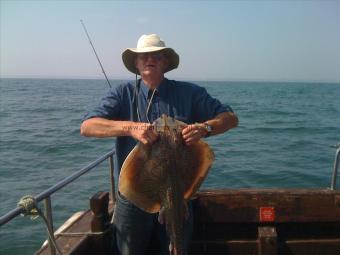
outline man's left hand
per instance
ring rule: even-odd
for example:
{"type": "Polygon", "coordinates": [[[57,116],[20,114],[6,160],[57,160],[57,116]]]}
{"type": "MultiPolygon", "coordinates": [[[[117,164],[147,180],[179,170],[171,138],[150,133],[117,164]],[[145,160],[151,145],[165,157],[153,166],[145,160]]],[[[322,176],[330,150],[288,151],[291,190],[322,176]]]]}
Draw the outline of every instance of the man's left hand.
{"type": "Polygon", "coordinates": [[[208,132],[204,125],[205,124],[201,124],[197,123],[198,124],[192,124],[185,127],[182,131],[182,133],[183,139],[186,145],[191,145],[198,142],[201,138],[206,136],[208,132]]]}

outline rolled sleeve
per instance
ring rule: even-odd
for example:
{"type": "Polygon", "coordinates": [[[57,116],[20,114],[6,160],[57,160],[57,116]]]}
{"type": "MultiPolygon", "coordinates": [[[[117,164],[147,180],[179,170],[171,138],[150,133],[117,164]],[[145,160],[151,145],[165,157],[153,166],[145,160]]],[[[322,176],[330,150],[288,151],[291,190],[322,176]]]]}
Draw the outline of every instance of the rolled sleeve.
{"type": "Polygon", "coordinates": [[[231,107],[227,105],[223,105],[219,100],[210,96],[207,92],[205,88],[200,87],[196,92],[193,108],[194,110],[195,119],[199,120],[199,122],[203,122],[212,119],[222,112],[233,112],[232,108],[231,107]]]}
{"type": "Polygon", "coordinates": [[[119,92],[119,88],[114,88],[109,90],[105,96],[101,98],[100,102],[97,107],[95,107],[92,111],[87,113],[83,119],[83,121],[91,118],[98,117],[109,119],[118,119],[119,117],[120,112],[121,108],[121,97],[119,92]]]}

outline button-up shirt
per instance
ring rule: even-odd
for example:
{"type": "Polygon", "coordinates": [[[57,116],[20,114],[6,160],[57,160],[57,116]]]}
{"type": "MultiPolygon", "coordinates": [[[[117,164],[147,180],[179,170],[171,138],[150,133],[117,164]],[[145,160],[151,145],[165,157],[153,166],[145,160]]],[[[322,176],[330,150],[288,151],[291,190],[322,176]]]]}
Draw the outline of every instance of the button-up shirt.
{"type": "MultiPolygon", "coordinates": [[[[147,109],[153,91],[146,86],[142,80],[139,80],[137,88],[132,84],[128,83],[122,84],[117,87],[110,89],[106,95],[101,100],[100,104],[92,111],[85,116],[84,120],[95,117],[99,117],[112,120],[128,121],[151,122],[151,123],[163,114],[165,114],[185,123],[190,124],[197,122],[204,122],[215,117],[218,114],[224,112],[232,112],[232,109],[226,105],[222,105],[220,101],[212,97],[207,93],[206,89],[191,83],[171,80],[164,78],[152,97],[147,117],[147,109]]],[[[126,157],[136,144],[136,140],[128,136],[122,136],[116,138],[116,157],[115,164],[116,174],[119,174],[122,165],[126,157]]]]}

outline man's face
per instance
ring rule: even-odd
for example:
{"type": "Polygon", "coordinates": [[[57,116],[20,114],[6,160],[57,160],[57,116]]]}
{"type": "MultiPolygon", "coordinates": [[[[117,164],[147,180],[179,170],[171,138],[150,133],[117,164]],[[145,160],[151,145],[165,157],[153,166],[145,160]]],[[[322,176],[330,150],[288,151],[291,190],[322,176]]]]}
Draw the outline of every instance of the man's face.
{"type": "Polygon", "coordinates": [[[137,68],[142,76],[163,76],[164,72],[168,65],[168,61],[164,54],[161,52],[153,52],[149,53],[142,53],[138,54],[135,63],[137,68]]]}

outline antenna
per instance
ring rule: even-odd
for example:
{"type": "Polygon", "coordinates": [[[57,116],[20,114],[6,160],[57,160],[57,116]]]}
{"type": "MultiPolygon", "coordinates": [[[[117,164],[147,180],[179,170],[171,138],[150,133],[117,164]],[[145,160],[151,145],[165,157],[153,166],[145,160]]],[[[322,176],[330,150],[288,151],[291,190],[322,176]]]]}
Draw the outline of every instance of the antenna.
{"type": "Polygon", "coordinates": [[[90,37],[88,33],[84,23],[83,20],[80,20],[81,23],[83,27],[89,41],[90,45],[91,45],[96,57],[98,61],[102,71],[110,88],[111,88],[111,85],[107,76],[100,60],[95,49],[90,37]]]}

